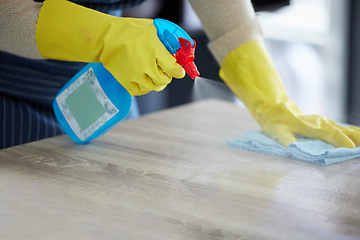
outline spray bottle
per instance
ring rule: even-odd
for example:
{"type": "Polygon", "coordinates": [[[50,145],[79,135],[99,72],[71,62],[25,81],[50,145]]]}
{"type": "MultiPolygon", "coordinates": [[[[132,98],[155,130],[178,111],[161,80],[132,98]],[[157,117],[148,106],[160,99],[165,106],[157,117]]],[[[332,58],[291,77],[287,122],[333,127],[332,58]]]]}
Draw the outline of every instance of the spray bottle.
{"type": "MultiPolygon", "coordinates": [[[[56,117],[60,125],[66,134],[76,143],[83,144],[88,142],[102,135],[108,131],[121,121],[128,115],[132,101],[132,97],[128,92],[112,75],[101,63],[89,63],[72,78],[64,86],[58,93],[53,102],[53,109],[56,117]]],[[[158,37],[167,49],[177,60],[177,61],[193,79],[200,75],[194,63],[195,41],[179,26],[169,21],[162,19],[154,19],[154,24],[157,30],[158,37]]]]}

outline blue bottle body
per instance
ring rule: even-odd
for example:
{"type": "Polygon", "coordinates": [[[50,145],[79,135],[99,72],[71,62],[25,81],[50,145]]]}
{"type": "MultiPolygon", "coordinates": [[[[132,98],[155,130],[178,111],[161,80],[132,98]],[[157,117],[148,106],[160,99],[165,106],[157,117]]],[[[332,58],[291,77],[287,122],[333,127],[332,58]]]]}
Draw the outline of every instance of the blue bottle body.
{"type": "Polygon", "coordinates": [[[128,115],[132,101],[132,97],[124,87],[114,78],[110,72],[106,70],[102,63],[89,63],[70,80],[58,93],[53,103],[53,110],[62,128],[69,137],[77,143],[81,144],[86,143],[105,133],[128,115]]]}

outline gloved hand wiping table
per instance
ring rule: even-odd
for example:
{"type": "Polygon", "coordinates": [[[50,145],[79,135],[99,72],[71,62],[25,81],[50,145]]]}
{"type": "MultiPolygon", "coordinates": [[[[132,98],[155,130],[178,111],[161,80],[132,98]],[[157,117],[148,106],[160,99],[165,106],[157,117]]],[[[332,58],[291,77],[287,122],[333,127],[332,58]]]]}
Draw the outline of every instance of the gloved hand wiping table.
{"type": "Polygon", "coordinates": [[[319,139],[338,147],[354,148],[360,145],[360,128],[354,126],[346,127],[340,125],[323,116],[315,115],[303,115],[294,102],[289,99],[286,93],[281,80],[264,45],[260,21],[255,13],[250,0],[231,0],[227,1],[217,0],[190,0],[191,5],[199,17],[206,33],[210,40],[209,47],[220,65],[220,76],[235,94],[246,106],[261,127],[263,132],[284,146],[297,141],[295,136],[301,136],[313,139],[319,139]]]}

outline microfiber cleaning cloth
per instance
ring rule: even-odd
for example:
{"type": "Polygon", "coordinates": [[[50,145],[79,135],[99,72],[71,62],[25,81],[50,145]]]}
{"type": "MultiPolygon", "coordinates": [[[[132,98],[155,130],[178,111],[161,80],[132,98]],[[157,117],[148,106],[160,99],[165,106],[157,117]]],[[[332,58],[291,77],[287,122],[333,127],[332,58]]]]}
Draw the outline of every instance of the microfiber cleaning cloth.
{"type": "Polygon", "coordinates": [[[321,165],[328,165],[354,159],[360,157],[360,146],[354,149],[342,148],[337,148],[332,145],[319,140],[304,138],[297,138],[298,142],[290,144],[287,148],[281,145],[273,139],[267,136],[260,131],[249,131],[242,137],[231,140],[227,138],[227,144],[232,147],[246,150],[256,152],[278,156],[283,157],[289,157],[311,163],[321,165]]]}

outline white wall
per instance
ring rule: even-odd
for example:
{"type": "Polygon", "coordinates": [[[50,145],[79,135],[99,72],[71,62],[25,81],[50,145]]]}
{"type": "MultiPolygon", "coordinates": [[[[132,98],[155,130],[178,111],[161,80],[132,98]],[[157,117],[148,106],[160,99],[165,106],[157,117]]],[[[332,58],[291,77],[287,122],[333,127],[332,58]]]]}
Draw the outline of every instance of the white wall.
{"type": "Polygon", "coordinates": [[[336,121],[344,121],[345,113],[346,76],[347,58],[346,52],[347,30],[347,24],[345,16],[347,12],[348,0],[293,0],[290,6],[273,13],[261,13],[264,36],[270,53],[287,89],[289,97],[293,99],[305,114],[319,114],[327,116],[336,121]]]}

